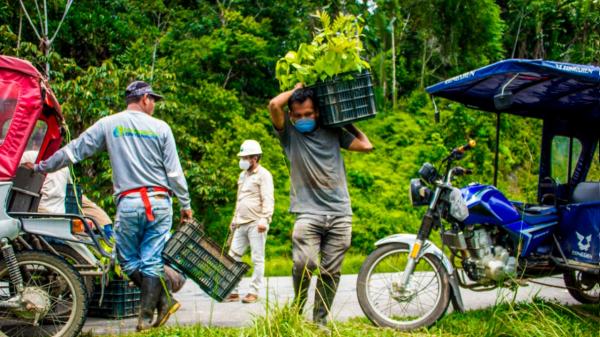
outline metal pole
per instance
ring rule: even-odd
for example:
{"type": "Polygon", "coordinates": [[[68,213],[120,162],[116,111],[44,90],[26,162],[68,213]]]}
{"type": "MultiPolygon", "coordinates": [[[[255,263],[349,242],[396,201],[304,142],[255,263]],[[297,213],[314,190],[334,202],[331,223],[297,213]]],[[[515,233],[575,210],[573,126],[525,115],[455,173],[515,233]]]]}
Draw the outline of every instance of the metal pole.
{"type": "Polygon", "coordinates": [[[16,55],[19,56],[19,52],[21,43],[22,29],[22,27],[23,11],[21,7],[19,19],[18,37],[17,42],[16,55]]]}
{"type": "Polygon", "coordinates": [[[396,17],[393,17],[390,23],[391,29],[391,38],[392,60],[392,94],[393,108],[395,111],[397,104],[397,93],[396,70],[396,61],[395,38],[395,28],[394,24],[396,20],[396,17]]]}
{"type": "Polygon", "coordinates": [[[569,197],[570,195],[571,189],[572,169],[573,149],[573,137],[572,135],[569,139],[569,145],[568,162],[567,183],[567,190],[569,197]]]}
{"type": "Polygon", "coordinates": [[[46,43],[48,40],[49,35],[48,34],[48,19],[47,6],[47,2],[48,1],[44,0],[44,13],[45,19],[44,17],[45,22],[43,36],[44,52],[46,59],[46,75],[49,81],[50,77],[50,71],[49,56],[51,45],[49,41],[47,46],[46,43]]]}
{"type": "Polygon", "coordinates": [[[501,113],[497,112],[496,129],[496,148],[494,168],[494,178],[493,185],[497,187],[498,172],[499,156],[499,151],[500,133],[500,129],[501,113]]]}

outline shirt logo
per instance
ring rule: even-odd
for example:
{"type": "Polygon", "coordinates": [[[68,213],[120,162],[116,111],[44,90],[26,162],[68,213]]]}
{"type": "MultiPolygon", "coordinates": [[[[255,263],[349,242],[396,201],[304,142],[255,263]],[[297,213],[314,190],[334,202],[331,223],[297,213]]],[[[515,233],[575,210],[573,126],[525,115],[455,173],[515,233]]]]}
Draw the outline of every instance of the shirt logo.
{"type": "Polygon", "coordinates": [[[156,132],[148,130],[140,130],[131,128],[127,128],[122,126],[116,126],[113,131],[113,135],[115,138],[124,137],[130,137],[157,139],[159,136],[156,132]]]}

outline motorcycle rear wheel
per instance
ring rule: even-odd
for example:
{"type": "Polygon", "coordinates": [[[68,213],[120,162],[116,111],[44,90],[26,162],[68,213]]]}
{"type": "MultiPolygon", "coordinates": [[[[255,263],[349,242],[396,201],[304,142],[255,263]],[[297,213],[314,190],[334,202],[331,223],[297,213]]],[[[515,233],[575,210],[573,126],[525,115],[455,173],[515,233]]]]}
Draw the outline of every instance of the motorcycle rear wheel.
{"type": "MultiPolygon", "coordinates": [[[[0,333],[10,337],[34,337],[41,336],[64,337],[73,337],[79,334],[86,319],[88,302],[87,294],[81,277],[77,271],[62,258],[40,251],[28,251],[16,254],[17,264],[21,272],[25,287],[36,299],[40,299],[38,303],[48,303],[47,311],[38,321],[38,326],[34,325],[34,314],[23,310],[19,312],[9,309],[0,308],[0,333]]],[[[15,289],[10,279],[8,268],[4,260],[0,264],[0,301],[6,300],[15,295],[15,289]]]]}
{"type": "Polygon", "coordinates": [[[575,270],[570,270],[563,273],[563,275],[565,284],[570,295],[578,301],[584,304],[596,304],[600,303],[600,283],[599,276],[588,273],[587,274],[581,271],[575,270]]]}
{"type": "Polygon", "coordinates": [[[357,293],[360,306],[367,317],[377,326],[394,328],[400,330],[411,330],[431,325],[437,321],[445,312],[449,304],[450,296],[449,276],[437,257],[427,253],[419,260],[409,281],[408,290],[402,292],[398,290],[398,282],[404,270],[409,252],[409,246],[401,243],[394,243],[381,246],[370,254],[361,267],[357,281],[357,293]]]}
{"type": "MultiPolygon", "coordinates": [[[[88,261],[72,248],[70,246],[62,244],[56,244],[52,246],[68,263],[72,265],[77,264],[88,265],[88,261]]],[[[92,301],[91,300],[93,296],[95,288],[94,287],[94,276],[82,276],[83,281],[85,287],[88,294],[88,300],[92,301]]]]}

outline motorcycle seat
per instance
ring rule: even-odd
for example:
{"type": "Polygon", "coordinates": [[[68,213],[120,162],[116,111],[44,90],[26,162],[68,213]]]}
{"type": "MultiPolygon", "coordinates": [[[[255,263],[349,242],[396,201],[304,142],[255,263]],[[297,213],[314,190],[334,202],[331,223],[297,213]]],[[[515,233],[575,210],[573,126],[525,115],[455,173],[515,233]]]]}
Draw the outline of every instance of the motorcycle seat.
{"type": "Polygon", "coordinates": [[[587,202],[600,201],[600,182],[580,182],[575,188],[572,195],[572,201],[575,203],[582,203],[587,202]]]}
{"type": "Polygon", "coordinates": [[[525,222],[531,225],[535,225],[545,223],[554,222],[558,221],[558,216],[556,207],[552,206],[538,205],[533,205],[526,207],[522,213],[523,219],[525,222]]]}

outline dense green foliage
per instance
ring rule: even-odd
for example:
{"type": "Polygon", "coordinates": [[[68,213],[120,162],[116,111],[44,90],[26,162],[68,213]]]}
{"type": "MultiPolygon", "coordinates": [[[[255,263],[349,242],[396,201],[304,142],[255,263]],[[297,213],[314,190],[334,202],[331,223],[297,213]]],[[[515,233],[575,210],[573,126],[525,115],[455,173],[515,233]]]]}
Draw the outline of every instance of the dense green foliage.
{"type": "MultiPolygon", "coordinates": [[[[39,49],[37,40],[17,1],[0,0],[0,53],[26,58],[43,70],[45,61],[50,62],[51,83],[62,105],[72,135],[77,135],[99,118],[124,109],[124,87],[135,78],[150,81],[155,89],[166,96],[166,101],[157,106],[156,116],[171,124],[189,184],[196,216],[204,220],[212,236],[222,243],[225,239],[234,204],[238,171],[236,154],[242,141],[251,138],[261,141],[265,154],[262,162],[274,175],[276,191],[276,209],[268,243],[268,255],[289,256],[293,216],[287,213],[289,186],[286,160],[271,127],[266,104],[280,90],[275,75],[276,63],[286,52],[312,40],[311,33],[318,24],[309,14],[321,9],[333,15],[341,11],[360,17],[364,24],[363,37],[365,56],[371,65],[377,85],[378,117],[358,125],[369,135],[376,150],[369,154],[344,153],[354,213],[353,253],[366,254],[376,239],[395,232],[416,231],[421,210],[408,205],[407,184],[422,162],[438,162],[448,150],[470,138],[476,139],[479,145],[464,161],[464,166],[473,168],[476,173],[471,179],[486,182],[492,181],[495,117],[440,100],[442,123],[433,123],[433,108],[422,87],[460,73],[508,57],[539,57],[583,63],[596,63],[600,57],[600,3],[589,0],[430,0],[321,1],[269,0],[170,1],[166,0],[75,0],[47,59],[39,49]],[[398,95],[397,109],[392,109],[393,93],[398,95]]],[[[540,124],[533,121],[508,117],[501,120],[502,140],[500,150],[500,187],[512,198],[534,201],[540,124]]],[[[75,167],[86,194],[113,213],[111,170],[105,153],[75,167]]],[[[48,0],[49,31],[54,32],[62,15],[66,0],[48,0]]],[[[41,24],[33,1],[24,1],[35,25],[41,24]]]]}
{"type": "Polygon", "coordinates": [[[593,305],[568,307],[536,298],[532,303],[505,303],[491,308],[463,313],[452,313],[444,317],[431,327],[411,332],[401,332],[394,330],[374,327],[366,318],[358,318],[342,323],[332,323],[331,334],[325,333],[304,319],[288,306],[274,306],[263,316],[256,318],[251,326],[243,328],[219,328],[199,326],[181,327],[173,327],[151,330],[147,332],[126,335],[132,337],[155,337],[172,336],[183,337],[238,336],[242,337],[277,336],[285,337],[290,336],[305,337],[328,336],[360,337],[377,336],[471,336],[475,337],[486,336],[512,336],[527,337],[568,336],[596,336],[598,329],[598,306],[593,305]]]}

